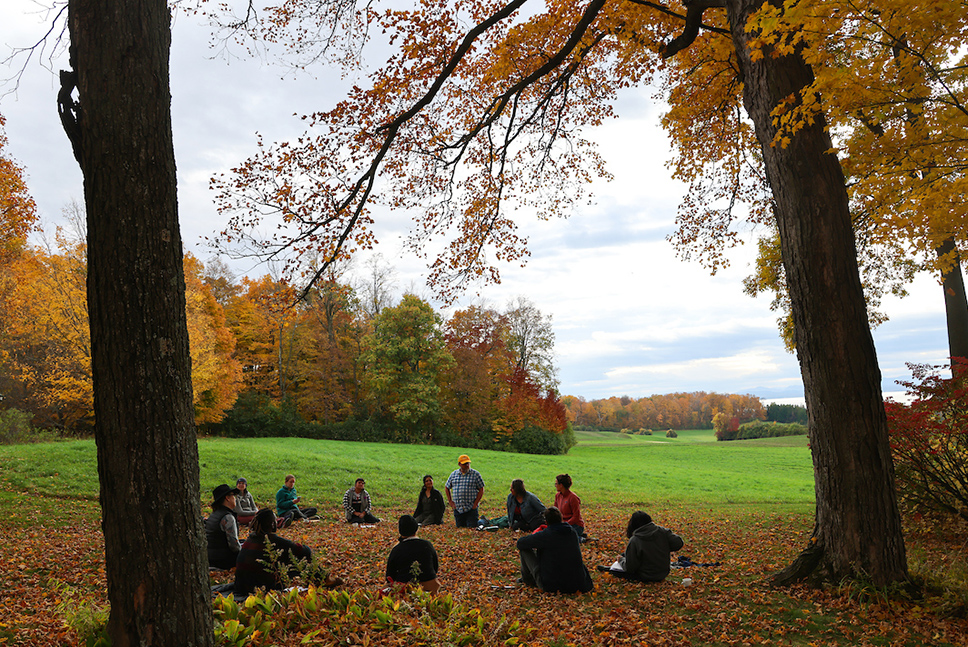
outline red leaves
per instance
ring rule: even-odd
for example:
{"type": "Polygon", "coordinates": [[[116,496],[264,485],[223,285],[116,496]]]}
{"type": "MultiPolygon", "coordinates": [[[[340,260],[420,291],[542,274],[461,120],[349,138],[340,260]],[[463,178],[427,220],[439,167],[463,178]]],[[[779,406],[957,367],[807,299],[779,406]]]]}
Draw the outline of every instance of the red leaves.
{"type": "MultiPolygon", "coordinates": [[[[419,535],[432,541],[440,555],[443,587],[463,609],[478,610],[496,632],[503,615],[507,627],[516,621],[531,631],[524,644],[623,645],[704,645],[809,644],[845,646],[881,642],[896,644],[966,644],[968,633],[962,621],[941,618],[931,598],[914,603],[898,599],[864,600],[847,589],[818,590],[802,587],[774,591],[761,586],[767,576],[793,558],[808,538],[813,515],[785,510],[774,513],[648,506],[657,521],[676,530],[688,542],[681,553],[699,562],[722,561],[721,567],[676,569],[664,583],[645,585],[594,572],[595,588],[589,595],[553,596],[513,585],[519,571],[514,532],[480,533],[447,525],[421,528],[419,535]],[[695,581],[689,588],[680,583],[686,574],[695,581]]],[[[74,605],[105,605],[102,541],[95,522],[82,522],[63,527],[44,527],[36,511],[23,509],[30,523],[0,526],[0,644],[47,646],[84,643],[66,627],[57,601],[71,594],[74,605]]],[[[346,581],[345,591],[371,593],[382,587],[386,555],[397,540],[394,520],[401,510],[387,511],[386,522],[370,528],[349,527],[340,523],[298,524],[282,532],[287,538],[310,545],[325,564],[346,581]]],[[[601,529],[582,549],[586,565],[609,564],[624,547],[627,510],[588,506],[584,512],[592,528],[601,529]]],[[[940,556],[956,555],[965,537],[917,533],[908,537],[913,549],[940,556]]],[[[294,645],[317,629],[311,640],[323,645],[338,627],[317,619],[309,633],[302,630],[266,638],[271,644],[294,645]]],[[[354,626],[355,644],[389,645],[407,644],[405,634],[354,626]]]]}
{"type": "Polygon", "coordinates": [[[939,371],[947,367],[924,365],[909,365],[914,380],[900,383],[907,388],[912,401],[908,406],[890,400],[885,403],[892,451],[894,457],[899,494],[903,501],[968,518],[968,466],[965,461],[968,443],[968,364],[963,358],[953,358],[953,378],[942,377],[939,371]]]}

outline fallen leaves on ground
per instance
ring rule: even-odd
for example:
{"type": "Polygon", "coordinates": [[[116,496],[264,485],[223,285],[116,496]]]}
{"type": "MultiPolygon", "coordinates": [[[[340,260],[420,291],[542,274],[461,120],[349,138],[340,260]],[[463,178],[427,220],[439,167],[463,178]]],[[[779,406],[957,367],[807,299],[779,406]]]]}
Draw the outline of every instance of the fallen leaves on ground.
{"type": "MultiPolygon", "coordinates": [[[[542,645],[852,645],[968,645],[968,623],[962,619],[941,617],[934,600],[870,600],[843,588],[822,590],[803,587],[772,591],[763,584],[767,577],[789,563],[807,541],[812,522],[810,518],[722,510],[652,509],[656,522],[677,531],[687,542],[681,553],[696,562],[722,562],[719,566],[674,570],[666,582],[648,585],[621,580],[595,571],[595,565],[609,565],[625,547],[624,529],[629,510],[583,510],[593,540],[583,546],[583,555],[596,583],[593,593],[575,596],[548,595],[515,584],[519,563],[514,543],[519,535],[509,531],[479,532],[446,525],[421,529],[420,536],[433,541],[441,561],[440,579],[455,602],[498,619],[502,615],[531,629],[527,644],[542,645]],[[693,579],[692,586],[682,586],[684,575],[693,579]]],[[[49,526],[29,513],[0,528],[0,644],[40,646],[84,644],[80,636],[65,625],[64,600],[70,608],[94,608],[106,605],[103,562],[103,542],[97,522],[85,521],[49,526]]],[[[397,540],[395,519],[402,511],[382,511],[388,521],[373,527],[358,527],[332,522],[299,523],[281,532],[285,537],[312,546],[318,558],[345,581],[345,590],[377,591],[382,585],[386,556],[397,540]]],[[[908,536],[909,545],[938,559],[964,561],[964,538],[932,531],[908,536]]],[[[357,634],[345,644],[398,644],[400,638],[375,630],[363,636],[357,634]]],[[[282,644],[298,645],[302,635],[289,635],[282,644]]]]}

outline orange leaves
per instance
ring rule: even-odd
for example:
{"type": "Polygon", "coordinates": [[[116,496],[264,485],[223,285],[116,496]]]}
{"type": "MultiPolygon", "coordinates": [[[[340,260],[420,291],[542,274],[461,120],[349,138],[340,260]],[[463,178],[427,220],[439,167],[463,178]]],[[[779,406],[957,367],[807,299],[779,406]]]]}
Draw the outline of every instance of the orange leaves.
{"type": "MultiPolygon", "coordinates": [[[[625,546],[624,527],[628,511],[601,504],[583,509],[597,540],[583,545],[584,562],[593,569],[594,591],[588,595],[552,596],[514,585],[520,563],[513,545],[517,535],[506,530],[488,534],[453,528],[453,522],[421,528],[420,536],[433,542],[440,557],[440,577],[447,595],[436,598],[439,608],[426,607],[438,628],[452,622],[461,635],[474,632],[478,613],[489,631],[521,636],[519,644],[630,645],[701,645],[812,644],[845,647],[862,644],[965,644],[968,636],[963,620],[941,616],[935,597],[914,603],[903,599],[865,602],[846,590],[798,587],[776,591],[761,586],[774,563],[788,563],[812,525],[812,515],[763,514],[729,510],[701,510],[651,505],[652,514],[688,539],[684,554],[698,561],[722,561],[719,567],[675,569],[663,584],[639,584],[594,571],[594,565],[611,563],[625,546]],[[686,574],[696,582],[688,588],[680,583],[686,574]]],[[[66,628],[57,602],[70,599],[75,608],[104,606],[103,542],[96,523],[87,520],[47,526],[27,497],[20,502],[20,514],[32,523],[0,526],[0,644],[41,646],[84,644],[81,636],[66,628]]],[[[335,644],[334,635],[377,646],[411,644],[406,637],[428,624],[407,620],[423,603],[410,593],[383,603],[373,595],[384,583],[385,558],[397,540],[395,523],[387,522],[371,528],[349,528],[339,522],[296,525],[281,532],[285,537],[311,545],[317,558],[346,581],[331,615],[317,612],[328,604],[318,590],[312,614],[306,601],[288,606],[292,613],[279,616],[280,625],[292,623],[292,631],[275,631],[252,643],[297,646],[306,638],[317,644],[335,644]],[[365,621],[349,611],[355,604],[365,621]]],[[[909,537],[911,545],[935,555],[958,555],[965,538],[960,533],[922,532],[913,525],[909,537]]],[[[390,520],[409,510],[386,510],[390,520]]]]}
{"type": "Polygon", "coordinates": [[[8,261],[13,253],[26,242],[27,235],[33,227],[37,219],[36,206],[28,191],[24,177],[24,169],[5,155],[3,150],[8,141],[2,129],[5,123],[4,117],[0,114],[0,229],[4,234],[0,239],[0,264],[8,261]]]}

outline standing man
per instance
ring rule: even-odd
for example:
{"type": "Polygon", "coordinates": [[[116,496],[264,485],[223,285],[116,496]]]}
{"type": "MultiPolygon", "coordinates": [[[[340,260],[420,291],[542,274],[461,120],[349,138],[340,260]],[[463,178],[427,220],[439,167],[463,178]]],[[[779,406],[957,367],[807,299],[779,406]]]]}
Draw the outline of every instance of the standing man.
{"type": "Polygon", "coordinates": [[[379,524],[380,520],[371,513],[371,503],[369,494],[365,489],[365,480],[357,477],[354,487],[347,490],[344,495],[343,502],[343,506],[346,513],[346,522],[359,524],[363,523],[379,524]]]}
{"type": "Polygon", "coordinates": [[[592,591],[593,585],[589,572],[583,563],[578,535],[572,526],[563,522],[561,512],[553,506],[546,509],[544,516],[547,527],[543,530],[521,537],[516,543],[521,559],[521,583],[548,592],[572,593],[592,591]]]}
{"type": "Polygon", "coordinates": [[[285,477],[285,483],[283,487],[278,490],[276,495],[277,515],[285,519],[285,525],[289,525],[294,519],[304,519],[316,516],[317,512],[316,508],[310,508],[300,509],[297,505],[301,498],[299,497],[295,488],[295,479],[294,475],[290,474],[285,477]]]}
{"type": "Polygon", "coordinates": [[[476,527],[478,522],[478,506],[483,496],[485,484],[480,473],[470,467],[470,459],[468,455],[464,454],[458,457],[459,468],[451,473],[445,485],[445,491],[449,505],[453,507],[456,526],[472,528],[476,527]]]}

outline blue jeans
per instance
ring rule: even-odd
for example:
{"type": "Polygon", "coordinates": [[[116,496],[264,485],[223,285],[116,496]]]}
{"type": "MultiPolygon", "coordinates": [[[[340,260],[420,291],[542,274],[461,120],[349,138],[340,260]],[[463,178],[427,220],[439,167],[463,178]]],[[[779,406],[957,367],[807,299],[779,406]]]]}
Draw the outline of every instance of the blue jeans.
{"type": "Polygon", "coordinates": [[[467,511],[460,513],[455,510],[454,514],[456,527],[476,528],[478,524],[478,510],[476,507],[467,511]]]}

